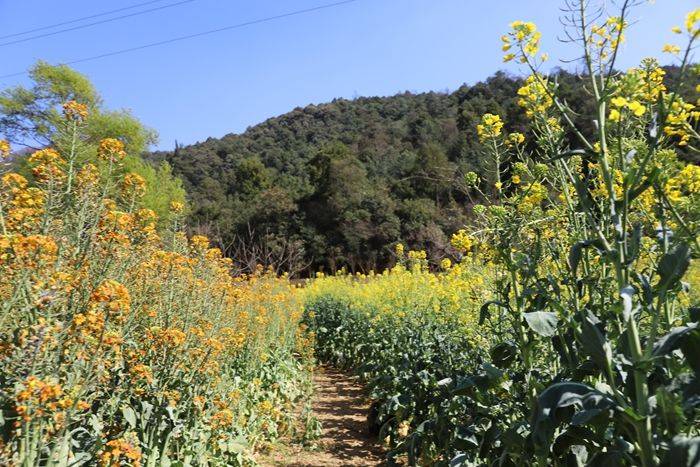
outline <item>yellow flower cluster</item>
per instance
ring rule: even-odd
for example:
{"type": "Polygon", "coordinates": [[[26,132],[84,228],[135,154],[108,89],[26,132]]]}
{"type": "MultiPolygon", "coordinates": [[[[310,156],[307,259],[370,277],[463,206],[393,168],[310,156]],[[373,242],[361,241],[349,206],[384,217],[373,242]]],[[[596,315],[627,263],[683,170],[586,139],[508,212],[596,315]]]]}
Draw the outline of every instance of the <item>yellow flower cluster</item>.
{"type": "Polygon", "coordinates": [[[464,229],[460,229],[460,230],[452,235],[450,242],[451,245],[454,249],[463,254],[468,253],[474,245],[474,240],[468,232],[464,229]]]}
{"type": "Polygon", "coordinates": [[[127,198],[138,197],[142,197],[146,192],[146,182],[144,178],[138,174],[134,173],[129,173],[124,176],[121,187],[122,189],[122,195],[127,198]]]}
{"type": "Polygon", "coordinates": [[[666,88],[664,82],[665,71],[659,67],[658,62],[653,59],[644,59],[639,68],[631,68],[622,76],[617,84],[618,89],[617,96],[625,99],[628,101],[638,101],[645,105],[653,105],[657,103],[660,94],[665,92],[666,88]]]}
{"type": "Polygon", "coordinates": [[[464,327],[464,335],[473,345],[482,345],[486,342],[477,325],[479,304],[489,292],[487,287],[491,279],[491,273],[488,268],[470,260],[464,260],[459,263],[453,264],[443,261],[442,266],[445,271],[441,273],[430,272],[426,269],[408,269],[401,265],[377,274],[340,274],[333,276],[320,276],[309,282],[303,290],[304,300],[309,303],[320,297],[333,297],[350,305],[351,309],[364,315],[369,320],[374,322],[399,318],[405,323],[410,323],[412,319],[421,320],[428,316],[439,321],[453,323],[464,327]]]}
{"type": "Polygon", "coordinates": [[[18,386],[15,396],[16,404],[16,411],[23,421],[29,421],[33,416],[40,417],[48,414],[52,414],[58,410],[63,410],[71,406],[74,402],[69,398],[64,396],[63,391],[60,384],[30,376],[18,386]]]}
{"type": "Polygon", "coordinates": [[[616,50],[625,39],[624,35],[624,31],[627,25],[620,17],[609,17],[602,25],[593,25],[590,30],[588,41],[596,50],[601,60],[607,59],[610,55],[612,51],[616,50]]]}
{"type": "Polygon", "coordinates": [[[14,231],[20,233],[29,231],[38,223],[43,212],[45,196],[43,191],[35,187],[28,186],[28,181],[21,175],[14,173],[6,173],[0,180],[0,205],[5,209],[2,220],[6,231],[14,231]]]}
{"type": "Polygon", "coordinates": [[[538,31],[536,25],[531,22],[526,22],[518,20],[510,24],[511,31],[501,38],[503,43],[502,50],[507,53],[503,58],[504,62],[509,62],[519,56],[522,63],[526,63],[529,57],[534,57],[538,53],[540,46],[541,32],[538,31]],[[511,52],[513,45],[518,48],[517,53],[511,52]]]}
{"type": "Polygon", "coordinates": [[[88,114],[88,110],[86,105],[77,102],[73,100],[63,103],[63,110],[65,118],[70,121],[80,122],[87,118],[88,114]]]}
{"type": "Polygon", "coordinates": [[[502,131],[503,123],[499,115],[487,113],[482,116],[481,123],[477,125],[477,133],[480,141],[484,142],[490,140],[499,136],[502,131]]]}
{"type": "Polygon", "coordinates": [[[126,465],[137,467],[141,467],[141,451],[134,440],[123,437],[118,439],[112,440],[106,443],[106,447],[100,457],[100,467],[108,467],[126,465]]]}
{"type": "Polygon", "coordinates": [[[175,214],[180,214],[184,211],[184,207],[185,207],[183,203],[176,201],[172,201],[169,207],[171,212],[175,214]]]}
{"type": "Polygon", "coordinates": [[[674,98],[668,97],[667,101],[668,109],[668,113],[664,130],[665,135],[672,138],[677,138],[679,146],[686,146],[690,140],[692,131],[691,122],[700,120],[700,113],[693,104],[685,102],[678,95],[674,98]]]}
{"type": "Polygon", "coordinates": [[[637,100],[630,101],[623,97],[615,97],[610,100],[613,107],[610,112],[609,117],[610,121],[618,122],[622,120],[622,110],[625,109],[635,116],[640,117],[644,115],[646,111],[646,107],[637,100]]]}
{"type": "Polygon", "coordinates": [[[545,77],[538,75],[530,75],[526,80],[523,86],[520,87],[517,92],[519,97],[518,101],[518,105],[524,109],[528,118],[533,118],[538,115],[545,115],[547,111],[553,104],[550,92],[547,88],[549,85],[545,77]]]}
{"type": "Polygon", "coordinates": [[[681,203],[689,199],[686,197],[700,194],[700,168],[696,165],[686,165],[673,177],[669,178],[664,188],[666,194],[672,202],[681,203]]]}
{"type": "Polygon", "coordinates": [[[517,145],[522,144],[525,140],[525,136],[521,133],[518,132],[514,132],[510,134],[509,133],[507,142],[511,145],[517,145]]]}
{"type": "Polygon", "coordinates": [[[671,54],[676,55],[680,53],[682,49],[678,46],[673,44],[665,44],[662,49],[662,52],[671,54]]]}
{"type": "Polygon", "coordinates": [[[0,140],[0,160],[1,160],[5,158],[10,154],[11,150],[10,144],[9,144],[7,140],[1,139],[0,140]]]}
{"type": "MultiPolygon", "coordinates": [[[[13,266],[33,269],[43,266],[49,266],[57,260],[58,246],[52,237],[38,234],[24,236],[24,235],[3,236],[0,245],[8,248],[8,253],[2,256],[7,260],[12,259],[13,266]]],[[[6,261],[9,266],[11,261],[6,261]]]]}
{"type": "Polygon", "coordinates": [[[101,141],[98,150],[98,156],[103,160],[115,163],[121,161],[126,155],[124,144],[120,140],[113,138],[106,138],[101,141]]]}
{"type": "Polygon", "coordinates": [[[691,36],[695,36],[700,30],[700,7],[686,14],[685,22],[685,26],[686,30],[691,36]]]}
{"type": "Polygon", "coordinates": [[[53,149],[49,148],[34,152],[27,161],[32,168],[33,175],[40,181],[46,183],[54,183],[61,184],[65,176],[63,169],[66,161],[53,149]]]}
{"type": "Polygon", "coordinates": [[[440,266],[442,270],[447,270],[451,268],[452,266],[452,261],[448,258],[443,258],[440,263],[440,266]]]}
{"type": "Polygon", "coordinates": [[[542,202],[547,198],[548,193],[546,187],[538,182],[534,182],[527,186],[522,188],[523,192],[523,196],[516,208],[521,212],[530,212],[540,207],[542,202]]]}

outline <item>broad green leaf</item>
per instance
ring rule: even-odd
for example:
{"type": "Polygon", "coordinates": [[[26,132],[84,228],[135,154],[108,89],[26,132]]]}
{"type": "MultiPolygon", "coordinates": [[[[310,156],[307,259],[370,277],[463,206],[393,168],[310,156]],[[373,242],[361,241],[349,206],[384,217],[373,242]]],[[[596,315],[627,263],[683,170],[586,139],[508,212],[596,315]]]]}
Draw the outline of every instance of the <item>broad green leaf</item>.
{"type": "Polygon", "coordinates": [[[697,332],[698,328],[698,323],[693,323],[687,326],[674,328],[667,334],[659,339],[654,345],[652,353],[653,357],[659,357],[668,354],[674,350],[680,348],[682,342],[686,337],[692,333],[697,332]]]}
{"type": "Polygon", "coordinates": [[[572,446],[584,444],[594,447],[598,447],[600,444],[601,437],[589,428],[582,426],[570,426],[556,437],[552,446],[552,452],[560,457],[567,453],[572,446]]]}
{"type": "Polygon", "coordinates": [[[517,346],[511,341],[507,341],[498,344],[492,348],[490,353],[493,364],[497,367],[505,369],[509,367],[515,360],[517,358],[518,352],[517,346]]]}
{"type": "Polygon", "coordinates": [[[662,257],[657,268],[657,273],[660,278],[657,288],[659,290],[667,290],[671,288],[682,278],[690,264],[690,250],[687,244],[681,243],[662,257]]]}
{"type": "MultiPolygon", "coordinates": [[[[543,391],[538,398],[532,420],[533,432],[533,440],[539,445],[546,445],[550,442],[556,428],[565,421],[565,413],[561,413],[558,409],[573,407],[583,411],[596,411],[595,415],[599,415],[603,411],[616,407],[615,401],[609,396],[583,383],[571,382],[562,382],[553,384],[543,391]]],[[[591,418],[587,414],[579,416],[581,422],[588,422],[591,418]]]]}
{"type": "Polygon", "coordinates": [[[581,344],[584,349],[591,357],[598,367],[599,370],[604,371],[612,358],[612,351],[611,346],[603,333],[599,328],[600,321],[596,316],[587,311],[582,323],[582,331],[580,339],[581,344]]]}
{"type": "Polygon", "coordinates": [[[128,406],[123,406],[122,409],[122,414],[124,418],[133,430],[136,426],[136,414],[134,410],[130,407],[128,406]]]}
{"type": "Polygon", "coordinates": [[[700,463],[700,437],[688,438],[680,435],[673,438],[668,454],[660,465],[666,467],[697,467],[700,463]]]}
{"type": "Polygon", "coordinates": [[[656,407],[655,411],[657,415],[658,423],[662,423],[670,433],[677,433],[681,432],[685,418],[683,413],[683,409],[679,397],[671,393],[665,387],[661,387],[656,390],[655,399],[656,407]]]}
{"type": "Polygon", "coordinates": [[[597,240],[584,240],[576,242],[569,250],[568,260],[568,264],[572,274],[576,276],[578,267],[582,257],[583,249],[592,246],[596,247],[597,249],[601,249],[601,245],[600,241],[596,239],[597,240]]]}
{"type": "Polygon", "coordinates": [[[538,311],[524,314],[525,319],[532,330],[538,334],[545,337],[550,337],[555,334],[558,322],[558,318],[556,314],[552,312],[546,312],[538,311]]]}
{"type": "Polygon", "coordinates": [[[696,323],[700,322],[700,307],[695,306],[697,307],[690,307],[688,311],[689,315],[691,321],[696,323]]]}
{"type": "Polygon", "coordinates": [[[490,316],[489,309],[490,305],[497,305],[505,309],[508,309],[508,305],[500,301],[494,300],[490,300],[483,304],[480,309],[479,324],[483,324],[490,316]]]}
{"type": "Polygon", "coordinates": [[[479,443],[475,435],[476,433],[473,427],[459,426],[455,433],[455,447],[460,450],[466,450],[473,449],[479,446],[479,443]]]}

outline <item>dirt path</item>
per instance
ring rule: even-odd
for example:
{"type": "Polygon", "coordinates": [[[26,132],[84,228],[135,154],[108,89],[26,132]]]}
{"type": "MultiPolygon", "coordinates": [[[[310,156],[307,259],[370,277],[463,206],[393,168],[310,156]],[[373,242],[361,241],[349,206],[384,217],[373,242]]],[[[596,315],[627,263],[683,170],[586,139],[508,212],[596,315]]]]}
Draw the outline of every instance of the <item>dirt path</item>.
{"type": "Polygon", "coordinates": [[[316,450],[308,450],[292,449],[273,452],[268,460],[263,465],[296,467],[349,466],[375,466],[382,465],[383,453],[381,449],[367,432],[367,416],[369,405],[362,387],[357,383],[355,378],[328,368],[318,368],[314,377],[315,392],[312,404],[314,414],[322,424],[323,432],[316,450]]]}

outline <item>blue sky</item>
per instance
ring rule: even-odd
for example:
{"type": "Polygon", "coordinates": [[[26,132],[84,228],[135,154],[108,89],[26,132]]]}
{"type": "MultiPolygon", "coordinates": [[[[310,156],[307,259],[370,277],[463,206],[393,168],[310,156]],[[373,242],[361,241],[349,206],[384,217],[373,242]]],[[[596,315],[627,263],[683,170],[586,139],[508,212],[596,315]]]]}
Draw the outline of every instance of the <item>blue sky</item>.
{"type": "MultiPolygon", "coordinates": [[[[127,108],[160,134],[159,149],[171,149],[176,141],[187,144],[237,131],[298,107],[342,97],[389,95],[404,91],[453,90],[463,83],[473,84],[500,69],[519,74],[518,65],[501,63],[500,38],[514,18],[536,22],[543,34],[542,50],[550,53],[552,67],[576,56],[572,46],[558,42],[561,0],[360,0],[349,4],[158,47],[78,64],[74,67],[91,78],[110,108],[127,108]]],[[[180,5],[98,26],[16,44],[0,46],[0,76],[24,70],[38,59],[59,63],[334,2],[331,0],[194,0],[180,5]]],[[[0,0],[0,36],[136,4],[144,0],[89,1],[85,0],[0,0]]],[[[685,13],[697,6],[696,0],[659,0],[643,4],[632,15],[637,22],[630,32],[620,62],[621,69],[633,66],[644,56],[659,55],[662,44],[679,39],[669,31],[674,24],[681,24],[685,13]]],[[[25,76],[0,79],[0,88],[28,82],[25,76]]],[[[140,8],[144,10],[179,1],[166,0],[140,8]]],[[[24,37],[0,39],[0,44],[24,37]]],[[[112,16],[139,11],[135,8],[112,16]]]]}

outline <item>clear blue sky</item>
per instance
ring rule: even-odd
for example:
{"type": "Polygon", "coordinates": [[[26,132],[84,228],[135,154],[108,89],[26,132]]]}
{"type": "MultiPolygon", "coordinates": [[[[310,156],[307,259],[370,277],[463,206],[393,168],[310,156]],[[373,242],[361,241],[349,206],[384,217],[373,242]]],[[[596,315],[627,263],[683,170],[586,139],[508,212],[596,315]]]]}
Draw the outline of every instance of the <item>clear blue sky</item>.
{"type": "MultiPolygon", "coordinates": [[[[307,104],[322,103],[338,97],[389,95],[404,91],[452,90],[463,83],[474,84],[501,68],[518,74],[518,66],[502,64],[499,38],[513,19],[535,21],[543,33],[542,50],[550,53],[552,66],[575,56],[573,48],[558,41],[560,0],[360,0],[353,3],[177,43],[74,65],[94,82],[109,108],[127,108],[160,134],[160,149],[172,148],[176,139],[185,144],[244,130],[249,126],[307,104]]],[[[0,75],[25,70],[38,58],[57,63],[334,2],[330,0],[195,0],[182,5],[102,25],[13,45],[0,46],[0,75]]],[[[139,0],[90,1],[86,0],[0,0],[0,36],[143,2],[139,0]]],[[[681,22],[686,12],[697,6],[696,0],[660,0],[640,6],[633,15],[638,22],[631,31],[619,66],[625,68],[635,65],[643,56],[659,55],[662,44],[679,39],[668,30],[681,22]]],[[[0,80],[0,88],[27,82],[25,76],[0,80]]],[[[166,0],[141,8],[147,9],[179,1],[166,0]]]]}

